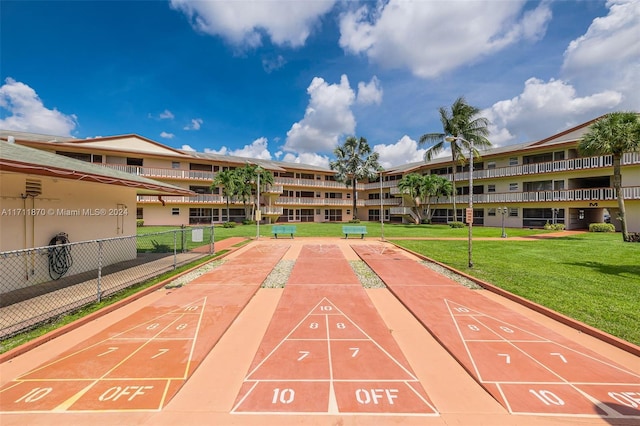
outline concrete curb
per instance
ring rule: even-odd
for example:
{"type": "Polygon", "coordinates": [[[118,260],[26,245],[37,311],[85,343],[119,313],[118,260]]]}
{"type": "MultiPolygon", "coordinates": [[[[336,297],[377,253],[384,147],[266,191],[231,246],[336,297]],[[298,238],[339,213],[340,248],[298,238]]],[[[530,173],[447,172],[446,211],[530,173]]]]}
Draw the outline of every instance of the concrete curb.
{"type": "Polygon", "coordinates": [[[419,258],[436,264],[468,279],[479,285],[485,289],[522,305],[579,331],[596,338],[634,355],[640,356],[640,347],[630,342],[624,340],[553,310],[505,290],[494,285],[462,272],[428,257],[400,246],[392,242],[388,241],[387,242],[419,258]]]}
{"type": "Polygon", "coordinates": [[[239,248],[231,246],[223,248],[218,251],[229,250],[228,252],[191,268],[147,288],[126,298],[114,303],[77,320],[47,333],[10,350],[0,355],[0,363],[6,362],[60,336],[76,329],[92,321],[116,310],[157,290],[161,288],[168,283],[206,264],[224,258],[239,248]]]}

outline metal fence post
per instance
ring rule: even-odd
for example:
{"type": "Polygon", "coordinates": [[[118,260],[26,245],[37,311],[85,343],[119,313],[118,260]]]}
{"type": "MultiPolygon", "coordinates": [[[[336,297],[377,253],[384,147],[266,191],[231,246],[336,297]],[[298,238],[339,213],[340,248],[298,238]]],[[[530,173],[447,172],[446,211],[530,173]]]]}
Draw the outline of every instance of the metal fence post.
{"type": "Polygon", "coordinates": [[[177,231],[175,231],[173,232],[174,240],[174,260],[173,269],[175,270],[177,266],[177,231]]]}
{"type": "Polygon", "coordinates": [[[211,225],[210,230],[210,244],[209,253],[210,255],[214,253],[214,225],[211,225]]]}
{"type": "Polygon", "coordinates": [[[103,241],[99,239],[98,244],[98,267],[97,288],[97,299],[98,303],[101,302],[101,274],[102,270],[103,248],[103,241]]]}

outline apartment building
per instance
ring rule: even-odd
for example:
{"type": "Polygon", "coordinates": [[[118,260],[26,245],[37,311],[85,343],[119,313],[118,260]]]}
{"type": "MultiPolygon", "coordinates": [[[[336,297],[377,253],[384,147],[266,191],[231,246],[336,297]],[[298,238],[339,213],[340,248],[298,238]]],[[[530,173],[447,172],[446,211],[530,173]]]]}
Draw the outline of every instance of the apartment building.
{"type": "MultiPolygon", "coordinates": [[[[195,196],[170,196],[138,195],[136,215],[148,225],[183,225],[244,220],[245,208],[240,202],[232,202],[227,213],[227,200],[222,196],[221,188],[210,186],[217,172],[255,163],[273,174],[275,182],[260,193],[260,207],[263,223],[288,222],[345,222],[354,218],[352,190],[336,180],[332,170],[318,166],[178,150],[137,135],[126,135],[82,140],[6,131],[0,131],[0,137],[13,136],[18,143],[171,184],[195,192],[195,196]]],[[[469,190],[469,166],[456,166],[456,190],[455,201],[458,220],[464,220],[464,211],[472,192],[474,225],[501,226],[503,220],[506,227],[541,227],[548,223],[562,223],[569,229],[584,229],[591,223],[610,220],[618,229],[616,193],[612,186],[613,164],[611,156],[581,157],[577,150],[579,139],[587,131],[590,121],[539,141],[485,150],[474,162],[473,189],[469,190]]],[[[373,180],[357,184],[357,217],[362,220],[379,221],[381,214],[386,222],[412,222],[412,201],[398,190],[397,182],[409,173],[438,174],[452,180],[451,158],[439,158],[426,163],[419,162],[388,168],[373,180]]],[[[622,160],[623,187],[629,232],[640,232],[640,153],[626,153],[622,160]]],[[[430,201],[433,223],[445,223],[454,219],[453,197],[441,197],[430,201]]]]}

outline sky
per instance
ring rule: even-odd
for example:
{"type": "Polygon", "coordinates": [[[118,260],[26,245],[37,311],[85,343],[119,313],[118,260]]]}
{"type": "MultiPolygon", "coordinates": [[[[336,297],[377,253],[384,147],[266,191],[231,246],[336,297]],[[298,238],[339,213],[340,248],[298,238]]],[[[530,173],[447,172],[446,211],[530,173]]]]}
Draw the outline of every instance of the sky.
{"type": "Polygon", "coordinates": [[[460,95],[490,121],[490,140],[494,146],[536,141],[614,110],[640,111],[640,0],[521,1],[517,0],[386,0],[382,1],[286,0],[167,0],[62,1],[2,0],[0,8],[0,129],[85,138],[135,134],[178,149],[301,163],[328,167],[335,148],[350,136],[365,137],[385,168],[422,160],[428,146],[417,144],[422,134],[443,132],[438,108],[449,108],[460,95]]]}

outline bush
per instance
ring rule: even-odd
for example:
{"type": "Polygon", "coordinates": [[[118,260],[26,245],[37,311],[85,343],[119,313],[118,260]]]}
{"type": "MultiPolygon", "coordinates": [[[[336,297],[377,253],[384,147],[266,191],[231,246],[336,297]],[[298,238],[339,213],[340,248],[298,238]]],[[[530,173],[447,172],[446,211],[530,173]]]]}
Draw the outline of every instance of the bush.
{"type": "Polygon", "coordinates": [[[552,230],[561,231],[565,230],[565,225],[560,223],[554,224],[549,224],[549,222],[546,222],[545,226],[544,224],[544,229],[547,230],[552,230]]]}
{"type": "Polygon", "coordinates": [[[607,223],[592,223],[590,224],[589,225],[589,232],[615,232],[615,227],[613,224],[607,223]]]}
{"type": "Polygon", "coordinates": [[[447,224],[452,228],[463,228],[465,227],[465,223],[463,222],[456,221],[447,222],[449,223],[447,224]]]}
{"type": "Polygon", "coordinates": [[[640,244],[640,233],[628,233],[628,237],[626,241],[629,242],[639,242],[640,244]]]}
{"type": "Polygon", "coordinates": [[[236,227],[236,223],[234,222],[225,222],[222,224],[223,228],[234,228],[236,227]]]}
{"type": "Polygon", "coordinates": [[[424,217],[421,221],[421,224],[431,224],[431,219],[425,218],[424,217]]]}
{"type": "Polygon", "coordinates": [[[245,225],[254,225],[257,223],[254,220],[246,219],[242,221],[242,224],[245,225]]]}
{"type": "Polygon", "coordinates": [[[136,219],[136,226],[139,227],[143,227],[144,225],[144,220],[142,219],[136,219]]]}
{"type": "Polygon", "coordinates": [[[360,223],[360,220],[358,219],[352,219],[347,223],[352,223],[356,224],[360,223]]]}

